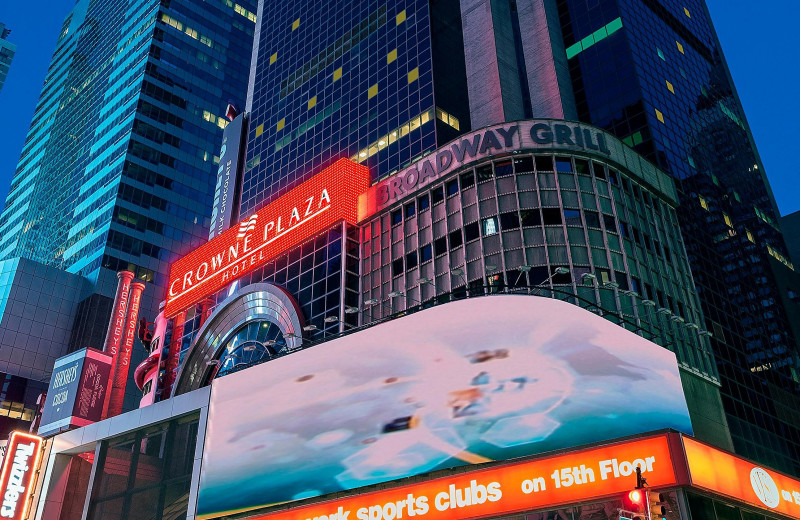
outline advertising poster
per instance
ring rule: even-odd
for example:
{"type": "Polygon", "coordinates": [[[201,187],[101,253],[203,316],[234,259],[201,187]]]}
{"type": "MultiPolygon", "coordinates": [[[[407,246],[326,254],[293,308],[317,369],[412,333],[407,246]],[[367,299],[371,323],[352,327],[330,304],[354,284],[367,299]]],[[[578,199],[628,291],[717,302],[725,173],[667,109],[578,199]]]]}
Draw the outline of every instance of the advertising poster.
{"type": "Polygon", "coordinates": [[[567,303],[543,297],[501,295],[449,303],[400,318],[249,369],[213,382],[198,501],[198,518],[211,518],[458,466],[509,459],[666,428],[692,433],[691,425],[674,354],[594,314],[567,303]]]}
{"type": "Polygon", "coordinates": [[[50,382],[38,433],[45,436],[74,427],[80,427],[100,420],[110,374],[111,356],[93,349],[83,349],[56,360],[50,382]]]}

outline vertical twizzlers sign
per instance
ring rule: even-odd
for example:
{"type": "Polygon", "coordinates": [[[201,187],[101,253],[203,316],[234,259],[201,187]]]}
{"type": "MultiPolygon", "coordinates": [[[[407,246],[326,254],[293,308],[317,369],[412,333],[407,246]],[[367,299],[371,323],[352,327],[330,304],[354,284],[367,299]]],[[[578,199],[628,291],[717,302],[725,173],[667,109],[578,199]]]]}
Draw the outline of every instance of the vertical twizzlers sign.
{"type": "Polygon", "coordinates": [[[358,197],[370,187],[369,169],[347,159],[340,159],[307,181],[294,188],[239,224],[230,228],[193,252],[174,263],[171,267],[166,305],[164,311],[166,317],[170,318],[281,253],[341,221],[356,224],[359,218],[358,197]]]}
{"type": "Polygon", "coordinates": [[[9,441],[0,476],[0,518],[4,519],[23,520],[28,513],[29,499],[35,483],[33,478],[38,468],[41,452],[42,438],[34,435],[22,432],[13,432],[9,441]]]}

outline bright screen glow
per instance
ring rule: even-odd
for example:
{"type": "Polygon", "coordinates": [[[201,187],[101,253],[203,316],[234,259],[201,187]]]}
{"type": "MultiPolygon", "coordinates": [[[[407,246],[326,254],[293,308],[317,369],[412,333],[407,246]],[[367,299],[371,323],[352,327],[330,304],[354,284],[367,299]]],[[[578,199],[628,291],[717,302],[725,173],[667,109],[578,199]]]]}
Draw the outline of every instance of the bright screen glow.
{"type": "Polygon", "coordinates": [[[518,457],[667,428],[691,433],[691,426],[675,357],[672,353],[574,305],[547,298],[518,295],[494,295],[437,306],[214,381],[203,457],[197,517],[206,518],[340,491],[446,468],[518,457]]]}
{"type": "Polygon", "coordinates": [[[368,169],[347,159],[340,159],[304,183],[294,188],[251,216],[171,265],[165,312],[166,318],[172,318],[179,312],[222,288],[244,274],[258,267],[277,255],[344,220],[354,224],[358,220],[358,196],[368,189],[370,181],[368,169]]]}

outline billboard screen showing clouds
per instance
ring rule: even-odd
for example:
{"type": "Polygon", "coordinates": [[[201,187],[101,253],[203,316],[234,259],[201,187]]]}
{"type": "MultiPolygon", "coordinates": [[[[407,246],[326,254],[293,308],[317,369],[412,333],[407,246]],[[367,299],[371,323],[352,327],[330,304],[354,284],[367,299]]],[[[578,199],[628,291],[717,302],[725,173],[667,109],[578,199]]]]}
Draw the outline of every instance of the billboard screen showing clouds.
{"type": "Polygon", "coordinates": [[[675,356],[671,352],[574,305],[547,298],[510,295],[500,295],[448,303],[373,327],[214,381],[203,457],[197,517],[208,518],[340,491],[451,467],[525,456],[665,428],[692,433],[675,356]]]}

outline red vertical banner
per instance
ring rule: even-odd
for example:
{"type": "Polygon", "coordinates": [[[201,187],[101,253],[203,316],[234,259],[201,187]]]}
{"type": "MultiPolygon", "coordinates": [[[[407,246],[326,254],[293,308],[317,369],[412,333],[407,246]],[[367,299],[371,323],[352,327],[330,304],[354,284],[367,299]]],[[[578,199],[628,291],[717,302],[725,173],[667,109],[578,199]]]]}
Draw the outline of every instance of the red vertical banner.
{"type": "MultiPolygon", "coordinates": [[[[118,362],[118,358],[119,348],[122,340],[126,316],[130,294],[131,283],[134,277],[134,273],[130,271],[121,271],[116,274],[119,281],[115,296],[108,328],[103,348],[103,352],[112,356],[111,362],[110,373],[107,389],[110,389],[113,382],[114,373],[118,362]]],[[[111,392],[107,390],[105,396],[102,418],[106,418],[110,400],[111,392]]]]}
{"type": "Polygon", "coordinates": [[[118,359],[114,372],[107,417],[119,415],[122,411],[125,391],[129,370],[130,360],[133,346],[136,335],[138,317],[141,301],[141,296],[145,287],[144,283],[138,281],[131,283],[130,302],[123,335],[123,341],[118,354],[118,359]]]}
{"type": "Polygon", "coordinates": [[[168,398],[172,393],[172,388],[175,382],[180,358],[181,346],[185,328],[186,312],[185,310],[178,313],[174,318],[171,339],[168,356],[165,369],[165,377],[162,392],[162,400],[168,398]]]}
{"type": "Polygon", "coordinates": [[[108,328],[103,348],[103,352],[116,356],[120,344],[122,339],[125,322],[125,317],[129,299],[131,283],[134,277],[134,273],[129,271],[121,271],[116,274],[119,280],[108,328]]]}

